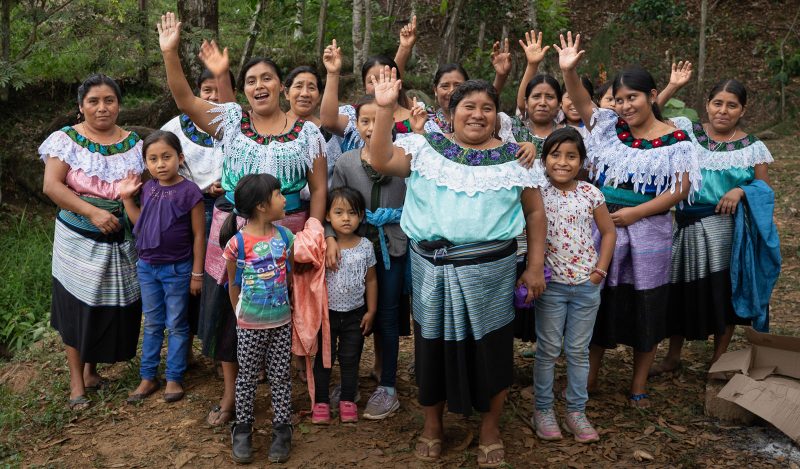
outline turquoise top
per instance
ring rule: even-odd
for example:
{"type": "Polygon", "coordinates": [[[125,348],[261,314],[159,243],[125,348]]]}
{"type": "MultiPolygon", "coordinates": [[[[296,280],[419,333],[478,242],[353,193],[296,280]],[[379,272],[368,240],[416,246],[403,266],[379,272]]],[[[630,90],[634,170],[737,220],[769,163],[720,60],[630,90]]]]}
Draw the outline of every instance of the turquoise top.
{"type": "Polygon", "coordinates": [[[520,199],[524,187],[540,187],[547,182],[539,162],[527,170],[516,161],[516,153],[519,147],[514,143],[505,143],[493,149],[477,150],[459,146],[440,133],[409,136],[395,144],[411,155],[411,173],[406,182],[407,192],[401,220],[401,229],[414,241],[429,241],[445,239],[456,245],[477,242],[512,239],[521,233],[525,225],[525,221],[520,199]]]}
{"type": "Polygon", "coordinates": [[[700,123],[696,122],[687,124],[684,119],[679,120],[675,119],[675,123],[685,130],[698,149],[698,158],[701,169],[702,179],[702,186],[700,190],[695,196],[694,203],[698,205],[711,205],[716,206],[721,198],[731,189],[749,184],[754,180],[755,174],[754,167],[759,164],[771,163],[773,159],[768,149],[756,136],[749,135],[737,140],[729,142],[716,142],[708,136],[700,123]]]}

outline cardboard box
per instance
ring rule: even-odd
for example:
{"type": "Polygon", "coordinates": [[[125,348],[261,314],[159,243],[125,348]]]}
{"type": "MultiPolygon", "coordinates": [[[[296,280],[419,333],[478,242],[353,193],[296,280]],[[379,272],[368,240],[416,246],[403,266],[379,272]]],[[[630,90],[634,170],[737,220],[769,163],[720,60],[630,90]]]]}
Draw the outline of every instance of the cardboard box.
{"type": "Polygon", "coordinates": [[[745,335],[750,345],[744,349],[726,353],[709,369],[709,373],[724,373],[730,376],[729,382],[718,392],[717,397],[733,403],[762,418],[776,427],[788,436],[796,443],[800,444],[800,337],[779,336],[757,332],[751,328],[745,328],[745,335]]]}

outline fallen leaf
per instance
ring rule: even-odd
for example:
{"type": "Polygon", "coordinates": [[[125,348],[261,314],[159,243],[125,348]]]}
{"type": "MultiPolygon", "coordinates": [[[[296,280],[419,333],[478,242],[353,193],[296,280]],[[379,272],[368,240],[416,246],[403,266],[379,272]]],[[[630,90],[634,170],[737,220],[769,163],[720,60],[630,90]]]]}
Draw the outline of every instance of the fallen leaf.
{"type": "Polygon", "coordinates": [[[643,450],[638,449],[634,451],[633,456],[635,460],[639,462],[646,461],[652,461],[656,458],[649,453],[643,450]]]}
{"type": "Polygon", "coordinates": [[[644,432],[644,435],[649,435],[655,432],[655,426],[652,426],[652,425],[645,428],[644,432]]]}
{"type": "Polygon", "coordinates": [[[534,438],[526,437],[524,441],[524,447],[527,448],[531,448],[534,446],[535,442],[534,438]]]}
{"type": "Polygon", "coordinates": [[[573,461],[571,461],[567,463],[567,467],[575,469],[584,469],[585,466],[583,464],[573,461]]]}
{"type": "Polygon", "coordinates": [[[682,426],[678,425],[669,424],[668,427],[680,433],[685,433],[687,430],[687,428],[682,426]]]}
{"type": "Polygon", "coordinates": [[[175,469],[180,469],[188,463],[192,459],[197,456],[196,453],[191,452],[187,451],[182,451],[184,452],[179,453],[174,462],[175,466],[175,469]]]}

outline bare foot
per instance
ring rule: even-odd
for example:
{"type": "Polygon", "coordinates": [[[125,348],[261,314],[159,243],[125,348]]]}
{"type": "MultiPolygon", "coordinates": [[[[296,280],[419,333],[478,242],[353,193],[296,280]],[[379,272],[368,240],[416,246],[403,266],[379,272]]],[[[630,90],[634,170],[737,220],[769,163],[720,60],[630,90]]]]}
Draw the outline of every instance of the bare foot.
{"type": "Polygon", "coordinates": [[[164,392],[170,394],[178,393],[183,392],[183,388],[181,383],[173,381],[167,381],[167,383],[164,392]]]}
{"type": "Polygon", "coordinates": [[[478,448],[477,461],[479,467],[498,467],[504,463],[504,446],[502,440],[497,441],[489,444],[479,444],[478,448]]]}
{"type": "Polygon", "coordinates": [[[156,381],[152,380],[142,379],[140,383],[137,388],[133,391],[132,395],[142,395],[144,396],[149,395],[159,389],[159,385],[156,381]]]}
{"type": "Polygon", "coordinates": [[[653,365],[650,369],[648,373],[648,377],[658,376],[664,373],[674,372],[680,369],[682,365],[680,359],[672,359],[665,357],[660,363],[653,365]]]}
{"type": "Polygon", "coordinates": [[[650,408],[651,404],[649,397],[645,392],[640,394],[632,394],[629,398],[629,402],[632,407],[642,409],[650,408]]]}

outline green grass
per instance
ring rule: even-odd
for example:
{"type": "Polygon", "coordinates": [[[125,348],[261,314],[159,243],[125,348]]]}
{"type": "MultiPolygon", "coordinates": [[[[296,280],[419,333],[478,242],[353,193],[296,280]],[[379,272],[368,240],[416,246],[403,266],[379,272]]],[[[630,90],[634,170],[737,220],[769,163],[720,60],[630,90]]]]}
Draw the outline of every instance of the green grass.
{"type": "Polygon", "coordinates": [[[42,336],[47,329],[50,306],[53,221],[23,210],[19,213],[0,211],[0,272],[3,272],[3,280],[0,284],[0,347],[4,347],[13,352],[21,350],[42,336]]]}

